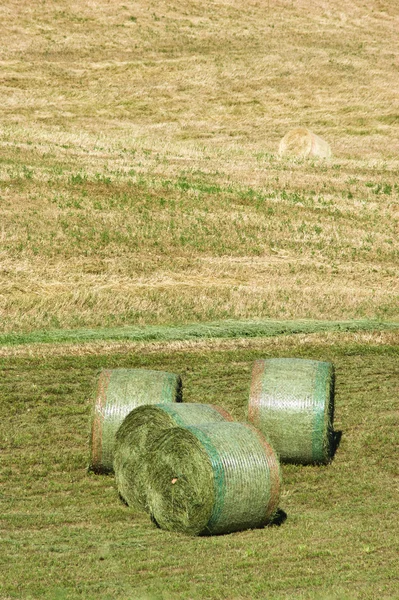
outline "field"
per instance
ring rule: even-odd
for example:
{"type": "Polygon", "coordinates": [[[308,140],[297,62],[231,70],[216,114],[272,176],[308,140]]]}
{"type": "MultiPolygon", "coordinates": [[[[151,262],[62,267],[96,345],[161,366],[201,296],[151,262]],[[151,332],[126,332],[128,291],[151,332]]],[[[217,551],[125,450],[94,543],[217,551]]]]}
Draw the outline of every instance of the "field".
{"type": "Polygon", "coordinates": [[[297,341],[292,337],[275,340],[250,341],[238,350],[230,340],[217,350],[207,347],[134,349],[129,347],[100,355],[89,352],[80,356],[13,357],[1,359],[1,380],[3,444],[4,509],[2,571],[5,598],[85,599],[186,598],[226,599],[303,598],[396,598],[398,585],[398,467],[397,404],[399,375],[398,346],[376,339],[360,344],[348,339],[333,344],[327,339],[297,341]],[[85,469],[88,459],[88,412],[98,370],[105,366],[135,366],[162,369],[183,374],[185,400],[218,403],[240,420],[245,418],[251,363],[257,357],[290,356],[332,360],[337,368],[336,430],[343,433],[334,461],[327,467],[284,466],[283,475],[284,484],[280,507],[287,519],[279,526],[222,536],[194,538],[157,530],[146,516],[132,511],[119,501],[113,477],[88,475],[85,469]]]}
{"type": "Polygon", "coordinates": [[[398,54],[399,4],[386,0],[295,0],[215,0],[127,1],[120,5],[110,0],[34,0],[29,3],[7,0],[1,2],[2,43],[0,51],[0,443],[2,457],[0,599],[139,598],[233,600],[296,598],[398,598],[398,509],[399,241],[399,104],[398,54]],[[287,516],[279,526],[212,538],[193,539],[158,531],[147,519],[119,502],[113,478],[88,475],[88,419],[98,370],[105,366],[142,366],[182,373],[186,401],[209,401],[225,407],[239,420],[245,419],[251,363],[257,357],[300,356],[333,361],[337,370],[336,429],[343,433],[333,463],[326,467],[284,467],[281,509],[287,516]],[[327,160],[278,157],[281,136],[295,126],[306,126],[329,142],[334,156],[327,160]]]}

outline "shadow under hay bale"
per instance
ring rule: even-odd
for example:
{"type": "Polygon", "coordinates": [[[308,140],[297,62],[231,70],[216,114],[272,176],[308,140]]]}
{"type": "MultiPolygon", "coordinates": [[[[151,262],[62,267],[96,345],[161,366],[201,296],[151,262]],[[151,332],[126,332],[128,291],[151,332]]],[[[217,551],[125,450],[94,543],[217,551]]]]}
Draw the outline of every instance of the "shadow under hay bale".
{"type": "Polygon", "coordinates": [[[326,463],[332,458],[334,439],[332,426],[334,407],[334,366],[330,363],[304,359],[278,358],[277,359],[257,360],[254,364],[250,391],[248,416],[250,421],[266,435],[273,445],[281,461],[301,464],[326,463]]]}
{"type": "Polygon", "coordinates": [[[284,510],[280,509],[278,509],[271,519],[268,525],[272,527],[279,527],[284,524],[287,519],[287,514],[284,510]]]}
{"type": "Polygon", "coordinates": [[[331,434],[331,459],[333,459],[338,449],[341,442],[342,435],[342,431],[332,431],[331,434]]]}
{"type": "Polygon", "coordinates": [[[147,473],[147,484],[148,504],[153,521],[163,529],[194,535],[222,534],[266,525],[273,519],[278,506],[280,490],[280,471],[278,459],[272,447],[260,432],[250,425],[230,422],[221,422],[181,428],[174,428],[165,432],[156,440],[147,456],[151,466],[147,473]]]}
{"type": "Polygon", "coordinates": [[[332,154],[330,146],[326,141],[309,130],[305,128],[297,128],[288,132],[282,139],[279,146],[279,154],[282,156],[295,156],[301,158],[309,158],[313,157],[326,158],[330,158],[332,154]]]}
{"type": "Polygon", "coordinates": [[[89,469],[97,473],[111,473],[113,469],[113,457],[116,432],[127,414],[137,407],[146,404],[170,403],[181,402],[182,392],[182,384],[180,376],[166,372],[141,369],[121,369],[106,370],[102,371],[99,377],[96,395],[91,416],[90,454],[89,461],[89,469]]]}
{"type": "Polygon", "coordinates": [[[183,427],[205,423],[228,421],[232,421],[232,417],[223,409],[212,405],[189,403],[185,404],[171,404],[143,406],[137,408],[128,414],[117,431],[114,456],[114,469],[118,491],[123,500],[130,506],[142,510],[147,510],[146,475],[147,462],[143,458],[148,448],[165,430],[178,426],[183,427]]]}

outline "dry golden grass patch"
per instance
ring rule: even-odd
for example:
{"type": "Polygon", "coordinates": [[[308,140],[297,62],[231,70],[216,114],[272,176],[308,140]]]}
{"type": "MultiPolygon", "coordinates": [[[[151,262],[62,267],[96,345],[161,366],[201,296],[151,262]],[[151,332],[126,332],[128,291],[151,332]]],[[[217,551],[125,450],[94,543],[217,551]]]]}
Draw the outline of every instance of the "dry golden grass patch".
{"type": "MultiPolygon", "coordinates": [[[[73,129],[77,132],[107,133],[113,137],[128,129],[131,136],[137,134],[153,141],[165,136],[173,143],[183,140],[204,139],[222,147],[237,139],[241,145],[256,143],[271,153],[282,135],[294,124],[313,124],[335,142],[340,140],[348,155],[372,156],[387,156],[385,140],[397,107],[394,39],[397,31],[398,15],[391,2],[384,2],[377,8],[374,3],[314,2],[233,3],[185,2],[153,3],[143,0],[133,5],[119,6],[106,2],[68,2],[23,4],[9,1],[2,5],[4,41],[2,56],[5,68],[3,99],[9,122],[30,124],[32,117],[42,126],[53,130],[73,129]]],[[[391,147],[390,156],[394,157],[397,146],[391,147]]]]}
{"type": "Polygon", "coordinates": [[[399,122],[396,37],[399,23],[399,9],[390,2],[273,2],[140,2],[118,6],[108,1],[6,2],[1,5],[2,37],[0,88],[0,310],[2,331],[42,328],[189,321],[245,317],[306,318],[397,317],[398,294],[399,122]],[[290,128],[305,125],[331,143],[334,158],[325,162],[278,158],[278,141],[290,128]]]}

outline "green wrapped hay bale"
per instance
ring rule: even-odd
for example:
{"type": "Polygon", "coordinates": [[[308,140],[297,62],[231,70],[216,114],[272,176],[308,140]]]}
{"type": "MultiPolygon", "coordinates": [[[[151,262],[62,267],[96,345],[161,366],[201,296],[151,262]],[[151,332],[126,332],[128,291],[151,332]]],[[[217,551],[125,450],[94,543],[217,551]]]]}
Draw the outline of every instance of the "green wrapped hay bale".
{"type": "Polygon", "coordinates": [[[127,414],[140,405],[180,402],[182,393],[182,384],[180,376],[166,372],[141,369],[120,369],[104,369],[99,376],[96,396],[91,417],[91,425],[89,469],[97,473],[109,473],[113,471],[113,456],[116,432],[127,414]]]}
{"type": "Polygon", "coordinates": [[[249,420],[266,435],[279,455],[280,461],[303,464],[318,463],[326,463],[331,459],[332,443],[332,429],[334,398],[334,368],[331,363],[312,360],[289,358],[278,358],[254,361],[249,402],[249,420]]]}
{"type": "Polygon", "coordinates": [[[114,459],[114,469],[117,487],[120,495],[129,506],[139,509],[146,510],[146,487],[145,483],[147,463],[143,458],[148,448],[161,433],[167,429],[178,426],[182,427],[211,422],[232,421],[231,416],[224,410],[219,407],[205,404],[186,403],[188,404],[169,404],[138,407],[127,415],[117,432],[116,437],[114,459]]]}
{"type": "Polygon", "coordinates": [[[163,529],[194,535],[206,535],[227,533],[250,528],[262,527],[270,521],[277,509],[280,489],[280,472],[278,459],[273,449],[260,432],[250,425],[230,422],[220,422],[167,430],[154,442],[146,457],[151,467],[147,473],[147,500],[152,519],[163,529]]]}

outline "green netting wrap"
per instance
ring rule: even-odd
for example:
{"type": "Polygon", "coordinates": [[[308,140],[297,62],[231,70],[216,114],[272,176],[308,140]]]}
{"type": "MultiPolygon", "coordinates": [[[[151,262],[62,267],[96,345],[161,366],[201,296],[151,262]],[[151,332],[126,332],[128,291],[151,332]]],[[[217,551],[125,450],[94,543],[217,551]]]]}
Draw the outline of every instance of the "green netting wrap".
{"type": "Polygon", "coordinates": [[[143,510],[147,510],[146,479],[147,462],[143,457],[147,449],[164,430],[178,426],[182,427],[211,422],[232,421],[231,416],[224,410],[216,406],[201,404],[171,404],[143,406],[137,408],[127,415],[117,432],[116,437],[114,457],[114,468],[117,486],[120,495],[129,506],[143,510]]]}
{"type": "Polygon", "coordinates": [[[170,403],[181,401],[182,385],[180,376],[165,372],[140,369],[118,369],[110,370],[106,369],[102,371],[99,377],[96,396],[91,417],[91,433],[90,440],[91,450],[88,468],[98,473],[108,473],[113,471],[113,456],[116,432],[126,415],[136,407],[147,404],[170,403]]]}
{"type": "Polygon", "coordinates": [[[249,402],[249,418],[270,440],[282,461],[303,464],[328,462],[331,457],[331,447],[334,398],[334,369],[332,363],[303,359],[277,358],[273,359],[255,361],[253,369],[249,402]]]}
{"type": "Polygon", "coordinates": [[[161,528],[196,535],[219,534],[263,526],[269,522],[278,507],[280,484],[279,462],[273,449],[260,432],[250,425],[228,422],[220,422],[182,428],[178,427],[165,431],[153,444],[146,457],[151,467],[147,473],[147,501],[152,518],[161,528]]]}

